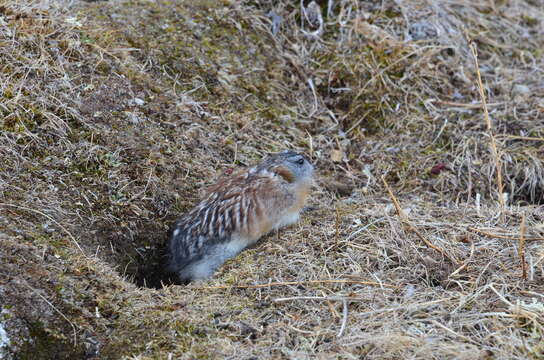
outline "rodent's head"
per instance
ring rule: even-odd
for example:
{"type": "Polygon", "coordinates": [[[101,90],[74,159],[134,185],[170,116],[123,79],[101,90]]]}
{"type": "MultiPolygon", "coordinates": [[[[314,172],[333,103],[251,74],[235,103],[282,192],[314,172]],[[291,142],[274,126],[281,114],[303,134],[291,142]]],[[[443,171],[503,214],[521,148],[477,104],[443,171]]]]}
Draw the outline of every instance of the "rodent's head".
{"type": "Polygon", "coordinates": [[[269,171],[275,173],[283,178],[290,183],[308,182],[312,181],[314,169],[313,165],[309,161],[306,157],[298,153],[288,150],[270,155],[255,167],[256,172],[265,171],[269,171]]]}

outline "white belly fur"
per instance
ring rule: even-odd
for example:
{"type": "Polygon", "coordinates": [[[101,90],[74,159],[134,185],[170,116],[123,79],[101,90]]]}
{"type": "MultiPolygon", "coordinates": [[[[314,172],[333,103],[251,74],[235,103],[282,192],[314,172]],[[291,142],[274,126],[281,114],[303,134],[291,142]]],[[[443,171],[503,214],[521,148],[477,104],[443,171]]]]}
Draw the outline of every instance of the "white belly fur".
{"type": "Polygon", "coordinates": [[[227,260],[234,257],[250,244],[248,240],[236,235],[233,235],[230,241],[220,244],[215,245],[210,249],[208,254],[201,260],[191,264],[183,271],[189,274],[191,279],[205,279],[211,277],[217,268],[223,264],[227,260]]]}
{"type": "Polygon", "coordinates": [[[296,223],[299,219],[300,215],[300,211],[293,211],[285,214],[279,219],[278,223],[274,226],[274,230],[280,229],[280,228],[296,223]]]}

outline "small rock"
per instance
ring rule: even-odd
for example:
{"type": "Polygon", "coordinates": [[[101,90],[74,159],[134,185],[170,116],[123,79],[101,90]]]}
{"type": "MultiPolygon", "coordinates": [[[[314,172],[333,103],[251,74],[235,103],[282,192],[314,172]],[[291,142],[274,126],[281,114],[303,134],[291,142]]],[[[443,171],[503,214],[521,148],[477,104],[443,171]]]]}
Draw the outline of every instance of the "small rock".
{"type": "Polygon", "coordinates": [[[145,101],[139,98],[134,98],[134,100],[133,100],[135,104],[141,106],[145,104],[145,101]]]}
{"type": "Polygon", "coordinates": [[[415,289],[414,285],[410,284],[408,284],[405,289],[404,296],[405,299],[413,297],[413,296],[415,293],[415,289]]]}
{"type": "Polygon", "coordinates": [[[43,230],[47,233],[51,233],[55,232],[55,229],[51,227],[48,223],[46,223],[42,224],[42,226],[43,230]]]}
{"type": "Polygon", "coordinates": [[[4,356],[7,360],[9,354],[8,353],[10,346],[10,340],[7,333],[4,328],[2,323],[0,323],[0,359],[4,359],[4,356]]]}
{"type": "Polygon", "coordinates": [[[411,25],[408,31],[409,37],[407,40],[411,40],[415,41],[422,40],[427,40],[432,39],[438,37],[438,31],[436,27],[432,24],[426,21],[421,21],[411,25]]]}
{"type": "Polygon", "coordinates": [[[140,117],[135,113],[131,112],[125,112],[126,117],[128,121],[129,121],[133,124],[139,124],[141,121],[140,117]]]}
{"type": "Polygon", "coordinates": [[[513,86],[512,91],[512,96],[516,97],[518,96],[522,97],[526,97],[530,95],[531,91],[529,87],[525,85],[519,84],[517,84],[513,86]]]}
{"type": "Polygon", "coordinates": [[[65,20],[65,22],[76,27],[81,27],[82,25],[82,23],[75,17],[67,17],[65,20]]]}

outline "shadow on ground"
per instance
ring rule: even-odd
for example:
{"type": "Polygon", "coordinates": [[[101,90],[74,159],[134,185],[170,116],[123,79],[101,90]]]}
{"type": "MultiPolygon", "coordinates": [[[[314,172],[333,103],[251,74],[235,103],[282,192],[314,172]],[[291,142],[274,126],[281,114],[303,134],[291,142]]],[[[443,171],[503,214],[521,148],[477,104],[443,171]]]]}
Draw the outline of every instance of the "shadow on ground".
{"type": "Polygon", "coordinates": [[[103,246],[109,246],[108,250],[100,251],[98,256],[112,265],[123,277],[141,287],[160,289],[165,285],[179,284],[175,277],[175,275],[167,271],[166,266],[168,261],[167,242],[167,231],[165,231],[161,223],[148,221],[140,224],[130,231],[123,231],[111,226],[104,226],[97,233],[96,237],[103,246]]]}

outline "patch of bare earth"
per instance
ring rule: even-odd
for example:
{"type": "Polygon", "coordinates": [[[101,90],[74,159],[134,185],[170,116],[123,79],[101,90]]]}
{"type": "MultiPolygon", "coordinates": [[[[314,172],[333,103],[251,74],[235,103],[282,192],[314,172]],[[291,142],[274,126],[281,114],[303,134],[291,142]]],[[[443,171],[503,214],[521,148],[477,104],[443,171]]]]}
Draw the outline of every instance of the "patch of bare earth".
{"type": "Polygon", "coordinates": [[[407,1],[275,1],[143,1],[67,2],[53,1],[1,1],[0,6],[0,358],[131,359],[205,358],[534,359],[544,358],[544,194],[544,140],[542,62],[544,12],[541,1],[488,2],[411,0],[407,1]],[[256,163],[264,154],[287,148],[308,153],[318,170],[317,185],[300,223],[268,237],[223,266],[212,279],[186,286],[172,285],[163,270],[166,233],[169,223],[197,202],[202,188],[236,168],[256,163]]]}

